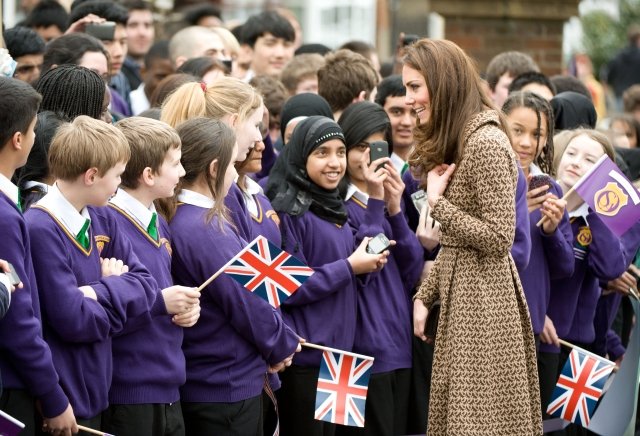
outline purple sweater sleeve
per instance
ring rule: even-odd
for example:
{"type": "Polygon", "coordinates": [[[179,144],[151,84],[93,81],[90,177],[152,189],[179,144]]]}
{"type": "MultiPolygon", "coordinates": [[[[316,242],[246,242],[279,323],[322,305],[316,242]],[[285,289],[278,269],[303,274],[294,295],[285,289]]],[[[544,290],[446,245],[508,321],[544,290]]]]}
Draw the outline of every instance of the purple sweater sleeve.
{"type": "Polygon", "coordinates": [[[606,341],[607,353],[610,359],[614,361],[616,360],[624,354],[626,350],[622,343],[620,338],[612,329],[608,329],[606,336],[606,341]]]}
{"type": "Polygon", "coordinates": [[[590,211],[587,220],[589,227],[591,231],[592,239],[589,252],[588,261],[590,267],[598,279],[607,281],[616,279],[622,275],[626,270],[628,265],[624,253],[624,248],[619,238],[609,230],[595,212],[590,211]]]}
{"type": "Polygon", "coordinates": [[[516,217],[516,222],[514,240],[511,250],[511,254],[517,269],[521,273],[528,265],[531,252],[531,239],[528,207],[526,198],[527,190],[527,183],[523,172],[518,166],[518,177],[516,189],[516,201],[515,205],[516,217]]]}
{"type": "MultiPolygon", "coordinates": [[[[11,369],[33,396],[40,400],[43,415],[50,418],[61,414],[70,403],[58,382],[59,378],[52,361],[51,351],[42,336],[41,323],[35,309],[39,306],[37,290],[29,253],[27,247],[29,243],[26,228],[21,229],[18,220],[21,219],[16,211],[12,216],[7,216],[3,213],[0,219],[0,232],[3,240],[0,246],[0,257],[13,264],[25,287],[14,293],[9,310],[4,318],[0,322],[0,348],[3,364],[10,364],[11,369]]],[[[9,386],[8,373],[3,370],[4,382],[9,386]]]]}
{"type": "Polygon", "coordinates": [[[393,254],[397,262],[403,281],[404,287],[410,295],[420,277],[423,264],[423,249],[417,238],[413,232],[409,227],[407,221],[402,213],[387,217],[393,233],[392,237],[396,242],[396,246],[392,248],[393,254]]]}
{"type": "Polygon", "coordinates": [[[267,134],[263,141],[265,148],[262,153],[262,157],[261,161],[262,167],[260,171],[256,175],[257,180],[263,179],[264,177],[268,176],[277,158],[277,154],[274,147],[269,134],[267,134]]]}
{"type": "MultiPolygon", "coordinates": [[[[551,235],[547,235],[540,225],[539,230],[546,258],[550,260],[547,264],[549,268],[549,274],[551,279],[558,279],[573,276],[575,264],[573,249],[573,232],[569,220],[568,214],[566,210],[557,228],[551,235]]],[[[560,197],[559,186],[554,193],[560,197]]]]}
{"type": "MultiPolygon", "coordinates": [[[[85,296],[78,288],[85,285],[91,286],[97,294],[104,293],[104,287],[100,282],[88,283],[78,283],[75,274],[71,267],[72,263],[67,250],[62,249],[65,245],[60,233],[56,231],[55,224],[49,220],[46,225],[30,225],[30,230],[32,245],[32,254],[37,280],[41,285],[40,296],[43,311],[50,327],[63,339],[68,342],[83,343],[103,341],[109,337],[110,331],[110,323],[108,315],[99,302],[85,296]]],[[[100,266],[96,265],[98,272],[100,266]]]]}

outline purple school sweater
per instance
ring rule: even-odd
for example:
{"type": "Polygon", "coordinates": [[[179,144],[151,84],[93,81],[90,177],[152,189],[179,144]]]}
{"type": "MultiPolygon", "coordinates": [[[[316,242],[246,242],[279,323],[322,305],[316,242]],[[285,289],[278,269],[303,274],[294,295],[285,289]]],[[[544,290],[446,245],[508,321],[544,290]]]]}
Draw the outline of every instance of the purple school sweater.
{"type": "MultiPolygon", "coordinates": [[[[569,277],[573,274],[574,262],[572,243],[573,243],[573,235],[566,211],[556,231],[550,235],[545,234],[541,226],[535,226],[542,216],[540,209],[535,209],[530,215],[530,229],[531,251],[528,265],[519,273],[529,310],[534,334],[540,334],[543,328],[549,302],[550,290],[550,279],[558,279],[569,277]]],[[[554,181],[549,191],[561,199],[562,195],[561,188],[554,181]]]]}
{"type": "Polygon", "coordinates": [[[598,355],[605,356],[609,354],[611,360],[616,360],[625,353],[625,349],[618,335],[611,329],[611,325],[615,319],[622,297],[620,293],[614,292],[607,295],[603,295],[598,299],[594,321],[595,339],[592,344],[591,350],[598,355]]]}
{"type": "MultiPolygon", "coordinates": [[[[136,404],[171,403],[179,400],[179,387],[186,381],[185,360],[181,348],[183,336],[183,329],[172,322],[171,316],[165,313],[160,313],[147,324],[138,328],[125,325],[124,330],[113,338],[113,377],[108,401],[112,404],[136,404]]],[[[131,243],[133,252],[154,278],[158,286],[158,298],[162,300],[161,290],[173,285],[171,274],[171,253],[169,228],[165,220],[158,214],[158,241],[153,240],[136,220],[115,205],[110,204],[108,211],[114,220],[118,221],[120,231],[131,243]]]]}
{"type": "MultiPolygon", "coordinates": [[[[264,300],[249,292],[232,278],[223,273],[202,291],[200,319],[196,325],[184,331],[183,350],[186,360],[186,383],[181,389],[181,402],[236,402],[257,396],[261,393],[268,364],[276,364],[293,353],[298,345],[298,337],[282,320],[280,314],[264,300]]],[[[172,272],[176,283],[188,286],[199,286],[247,245],[228,223],[224,223],[222,231],[216,218],[209,223],[205,221],[208,209],[181,203],[170,225],[173,245],[172,272]]]]}
{"type": "Polygon", "coordinates": [[[242,192],[236,182],[232,183],[228,193],[224,199],[224,204],[229,210],[231,219],[237,229],[237,232],[240,237],[246,241],[250,241],[253,239],[252,234],[252,227],[250,221],[249,214],[246,207],[242,192]]]}
{"type": "MultiPolygon", "coordinates": [[[[367,235],[376,234],[382,230],[381,226],[371,226],[355,237],[349,225],[340,226],[324,220],[309,211],[299,216],[291,216],[285,213],[279,213],[281,230],[283,235],[282,248],[315,270],[314,274],[290,297],[281,306],[284,319],[298,334],[309,342],[348,351],[353,349],[355,337],[357,293],[358,281],[347,259],[356,248],[356,241],[367,235]]],[[[321,351],[304,348],[295,356],[294,363],[299,366],[320,367],[321,351]]]]}
{"type": "MultiPolygon", "coordinates": [[[[558,336],[570,342],[591,343],[595,339],[595,335],[593,323],[597,301],[600,295],[599,280],[609,281],[620,276],[626,269],[625,258],[621,242],[604,224],[597,214],[589,209],[586,220],[582,217],[573,218],[571,223],[574,237],[573,242],[574,260],[575,264],[573,275],[564,279],[552,280],[550,298],[547,314],[553,322],[558,336]]],[[[559,349],[552,345],[541,343],[540,350],[545,352],[558,353],[559,349]]]]}
{"type": "MultiPolygon", "coordinates": [[[[421,274],[423,262],[423,249],[416,237],[409,227],[403,214],[399,213],[394,216],[386,218],[382,224],[384,232],[387,237],[396,241],[396,245],[390,249],[391,253],[386,264],[379,274],[372,276],[366,286],[357,292],[357,313],[356,336],[353,351],[375,357],[372,373],[381,373],[411,367],[412,361],[411,349],[412,345],[412,310],[411,293],[421,274]]],[[[357,230],[367,219],[367,209],[378,209],[381,216],[384,209],[384,201],[369,199],[367,205],[352,196],[346,203],[349,217],[349,224],[357,230]]]]}
{"type": "Polygon", "coordinates": [[[33,247],[32,253],[43,313],[43,326],[46,339],[52,351],[54,364],[60,376],[61,383],[70,399],[76,417],[86,419],[94,417],[108,407],[108,394],[112,373],[112,355],[111,336],[121,330],[129,317],[141,323],[150,319],[150,308],[157,302],[156,295],[157,285],[132,252],[130,244],[113,220],[109,219],[104,210],[88,208],[91,219],[90,233],[91,247],[86,252],[56,219],[38,205],[34,205],[25,215],[33,247]],[[119,258],[129,266],[129,272],[119,276],[102,277],[99,256],[119,258]],[[91,285],[98,297],[98,301],[84,297],[78,286],[91,285]]]}
{"type": "Polygon", "coordinates": [[[13,292],[9,309],[0,322],[0,368],[4,389],[27,389],[40,403],[45,417],[54,417],[62,413],[70,403],[59,383],[59,378],[54,366],[50,349],[43,337],[39,296],[32,260],[30,239],[26,221],[15,205],[4,193],[0,192],[0,234],[2,238],[0,245],[0,258],[12,263],[25,288],[13,292]]]}

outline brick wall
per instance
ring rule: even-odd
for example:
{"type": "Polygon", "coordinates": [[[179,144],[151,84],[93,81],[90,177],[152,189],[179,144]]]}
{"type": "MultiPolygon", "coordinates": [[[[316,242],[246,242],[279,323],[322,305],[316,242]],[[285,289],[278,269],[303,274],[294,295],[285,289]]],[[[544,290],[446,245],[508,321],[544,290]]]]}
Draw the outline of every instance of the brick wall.
{"type": "Polygon", "coordinates": [[[498,1],[482,0],[469,1],[459,0],[431,1],[431,10],[442,15],[445,20],[445,38],[454,41],[477,60],[480,71],[484,71],[489,61],[497,54],[505,51],[516,50],[530,54],[539,65],[543,73],[550,75],[562,73],[562,43],[564,22],[573,15],[577,15],[578,0],[535,0],[531,1],[517,0],[498,1]]]}

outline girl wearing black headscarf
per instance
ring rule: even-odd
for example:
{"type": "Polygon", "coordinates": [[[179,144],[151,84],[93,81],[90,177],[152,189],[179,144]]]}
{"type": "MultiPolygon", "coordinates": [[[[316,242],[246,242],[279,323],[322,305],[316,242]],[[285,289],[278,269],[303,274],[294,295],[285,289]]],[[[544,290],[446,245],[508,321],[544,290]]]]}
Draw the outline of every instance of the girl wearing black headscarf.
{"type": "MultiPolygon", "coordinates": [[[[411,380],[412,354],[412,319],[410,295],[420,276],[423,264],[423,250],[414,233],[409,227],[401,208],[401,201],[404,184],[398,171],[388,158],[385,169],[389,175],[383,183],[385,201],[367,196],[367,181],[364,173],[370,158],[370,146],[375,141],[388,140],[390,129],[389,117],[381,106],[370,102],[360,102],[351,105],[343,112],[338,122],[344,131],[347,147],[347,177],[343,180],[346,193],[345,200],[349,223],[355,230],[366,222],[369,210],[388,211],[382,226],[387,238],[397,240],[384,270],[369,279],[365,291],[357,294],[357,316],[355,352],[375,357],[369,384],[365,413],[366,417],[364,432],[359,434],[406,434],[411,380]]],[[[350,434],[353,427],[339,427],[339,435],[350,434]]],[[[378,167],[376,161],[371,167],[378,167]]]]}
{"type": "MultiPolygon", "coordinates": [[[[347,222],[347,211],[337,188],[346,170],[346,149],[344,136],[338,124],[326,117],[310,116],[297,126],[290,141],[279,156],[271,173],[266,192],[279,216],[284,249],[314,269],[315,273],[290,297],[282,303],[281,308],[285,322],[307,341],[347,351],[352,350],[355,341],[356,319],[356,296],[360,280],[355,276],[377,270],[385,263],[388,252],[378,255],[366,253],[366,237],[382,232],[383,212],[369,214],[369,225],[361,229],[355,236],[347,222]],[[356,240],[364,240],[358,246],[356,240]]],[[[306,348],[296,356],[294,364],[281,375],[282,387],[277,393],[282,435],[298,434],[302,430],[313,435],[333,435],[336,426],[314,419],[316,388],[322,352],[306,348]]],[[[382,170],[370,175],[372,185],[382,186],[382,170]]]]}

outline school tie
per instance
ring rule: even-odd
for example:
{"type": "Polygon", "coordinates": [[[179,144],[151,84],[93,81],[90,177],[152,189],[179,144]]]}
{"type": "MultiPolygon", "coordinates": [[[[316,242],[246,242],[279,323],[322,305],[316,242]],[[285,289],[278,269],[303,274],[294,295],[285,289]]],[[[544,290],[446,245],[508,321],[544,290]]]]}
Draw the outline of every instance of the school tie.
{"type": "Polygon", "coordinates": [[[23,209],[20,196],[18,196],[17,207],[22,213],[23,211],[23,209]]]}
{"type": "Polygon", "coordinates": [[[404,163],[404,164],[401,170],[401,176],[407,171],[409,167],[408,163],[404,163]]]}
{"type": "Polygon", "coordinates": [[[88,229],[90,224],[90,220],[86,219],[80,231],[76,237],[76,241],[86,250],[88,250],[90,246],[90,242],[88,234],[88,229]]]}
{"type": "Polygon", "coordinates": [[[155,240],[157,241],[158,239],[157,218],[157,213],[154,212],[151,219],[147,229],[148,234],[155,240]]]}

